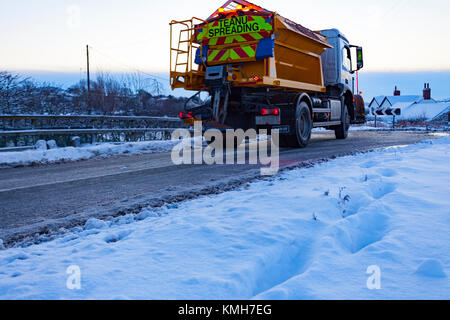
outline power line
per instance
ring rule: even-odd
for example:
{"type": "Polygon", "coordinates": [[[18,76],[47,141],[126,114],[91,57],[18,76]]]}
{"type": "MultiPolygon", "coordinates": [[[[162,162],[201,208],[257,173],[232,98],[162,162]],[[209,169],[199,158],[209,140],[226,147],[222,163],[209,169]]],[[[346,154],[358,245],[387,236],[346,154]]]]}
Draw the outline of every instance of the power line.
{"type": "Polygon", "coordinates": [[[109,55],[94,47],[90,46],[89,47],[90,49],[95,51],[101,55],[112,60],[121,65],[127,67],[125,68],[130,69],[147,76],[152,78],[159,79],[164,81],[168,81],[170,79],[159,76],[145,72],[133,66],[131,66],[109,55]]]}
{"type": "MultiPolygon", "coordinates": [[[[153,78],[160,79],[165,81],[169,80],[168,78],[164,78],[156,75],[145,72],[133,66],[127,64],[101,51],[96,48],[94,48],[95,51],[101,55],[114,61],[119,64],[120,64],[128,69],[130,69],[142,74],[146,75],[153,78]]],[[[94,47],[90,47],[91,49],[94,47]]]]}

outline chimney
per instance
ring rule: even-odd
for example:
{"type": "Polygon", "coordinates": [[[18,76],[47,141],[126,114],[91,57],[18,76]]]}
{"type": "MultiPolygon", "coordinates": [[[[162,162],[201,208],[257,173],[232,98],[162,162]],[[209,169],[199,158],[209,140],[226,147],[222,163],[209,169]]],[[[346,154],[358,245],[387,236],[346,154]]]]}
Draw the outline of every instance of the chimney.
{"type": "Polygon", "coordinates": [[[402,93],[398,90],[397,85],[396,87],[395,85],[394,96],[400,96],[401,94],[402,93]]]}
{"type": "Polygon", "coordinates": [[[429,83],[425,83],[424,89],[423,92],[423,96],[424,100],[431,100],[431,91],[429,83]]]}

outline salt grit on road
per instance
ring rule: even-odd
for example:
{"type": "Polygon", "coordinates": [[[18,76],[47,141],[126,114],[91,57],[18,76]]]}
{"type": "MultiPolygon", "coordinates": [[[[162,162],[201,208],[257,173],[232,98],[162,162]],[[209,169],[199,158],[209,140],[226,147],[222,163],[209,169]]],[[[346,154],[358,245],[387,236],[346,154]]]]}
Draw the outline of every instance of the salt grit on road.
{"type": "Polygon", "coordinates": [[[172,205],[156,210],[144,209],[138,216],[125,216],[110,222],[91,220],[82,228],[77,228],[55,240],[23,248],[14,248],[0,251],[0,299],[278,299],[450,299],[450,161],[450,137],[406,147],[395,147],[360,155],[340,158],[306,169],[299,169],[283,173],[273,178],[252,183],[243,189],[172,205]],[[69,290],[66,285],[69,276],[66,272],[69,266],[78,266],[81,272],[81,290],[69,290]],[[380,270],[380,290],[368,290],[368,278],[377,275],[366,272],[380,270]]]}

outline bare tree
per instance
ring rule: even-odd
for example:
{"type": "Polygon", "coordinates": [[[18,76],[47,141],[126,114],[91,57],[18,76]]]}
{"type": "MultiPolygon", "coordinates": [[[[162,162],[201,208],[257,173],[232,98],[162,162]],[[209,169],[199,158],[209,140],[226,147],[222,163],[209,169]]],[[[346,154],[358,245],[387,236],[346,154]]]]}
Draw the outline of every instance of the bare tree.
{"type": "Polygon", "coordinates": [[[65,90],[57,86],[45,83],[40,83],[27,79],[21,79],[19,75],[15,75],[7,72],[0,72],[0,113],[6,113],[17,114],[21,113],[50,114],[80,114],[93,112],[105,114],[151,115],[160,116],[164,115],[175,116],[183,109],[185,99],[163,95],[163,86],[158,80],[135,73],[128,74],[121,76],[114,76],[109,73],[99,71],[95,81],[91,81],[90,99],[88,104],[87,82],[83,80],[65,90]]]}
{"type": "Polygon", "coordinates": [[[12,102],[12,98],[13,98],[17,90],[20,77],[18,75],[14,75],[6,72],[0,72],[0,113],[11,113],[12,102]]]}

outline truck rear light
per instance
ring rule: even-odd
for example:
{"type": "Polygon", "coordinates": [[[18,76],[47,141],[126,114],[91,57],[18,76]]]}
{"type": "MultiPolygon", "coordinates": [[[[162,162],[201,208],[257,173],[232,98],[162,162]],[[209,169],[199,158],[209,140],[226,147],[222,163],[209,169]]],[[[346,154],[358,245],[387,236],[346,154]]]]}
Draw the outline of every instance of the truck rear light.
{"type": "Polygon", "coordinates": [[[180,112],[179,115],[180,118],[183,119],[192,119],[193,117],[192,112],[184,113],[185,112],[180,112]]]}
{"type": "Polygon", "coordinates": [[[280,114],[280,110],[278,108],[272,109],[268,109],[264,108],[260,110],[260,115],[265,116],[271,115],[275,115],[276,116],[280,114]]]}

